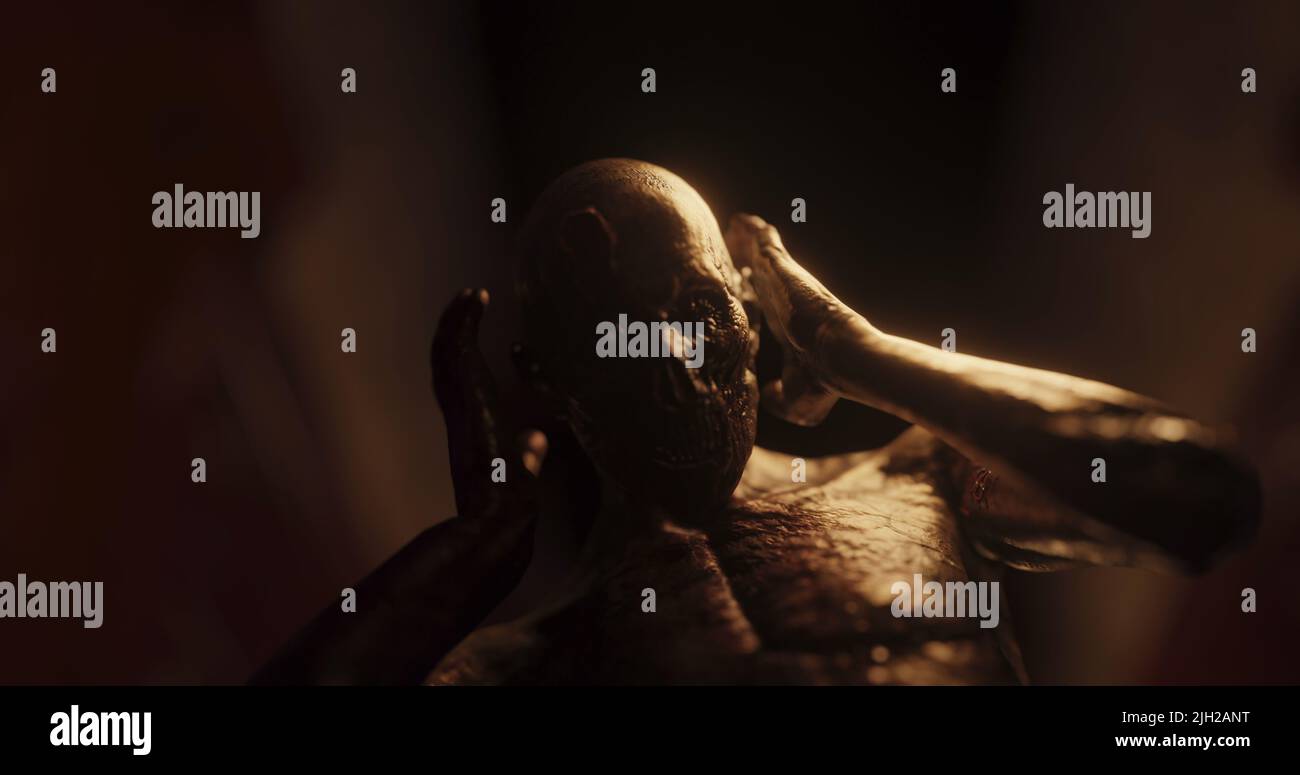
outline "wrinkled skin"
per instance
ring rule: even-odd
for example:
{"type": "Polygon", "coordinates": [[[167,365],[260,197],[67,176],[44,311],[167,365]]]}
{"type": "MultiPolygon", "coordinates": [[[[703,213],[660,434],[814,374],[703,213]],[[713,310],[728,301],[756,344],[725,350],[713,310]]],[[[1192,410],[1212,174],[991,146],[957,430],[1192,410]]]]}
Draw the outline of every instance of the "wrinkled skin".
{"type": "Polygon", "coordinates": [[[756,436],[757,385],[752,367],[759,337],[742,304],[742,283],[712,212],[695,191],[672,172],[644,163],[617,159],[587,163],[568,172],[546,189],[530,214],[522,239],[519,288],[528,324],[528,341],[542,376],[564,396],[566,417],[593,463],[634,502],[683,518],[717,512],[738,483],[756,436]],[[621,313],[631,321],[704,322],[704,358],[698,369],[687,368],[686,358],[599,358],[595,352],[596,326],[603,321],[616,324],[621,313]]]}
{"type": "Polygon", "coordinates": [[[931,581],[998,580],[998,567],[966,551],[949,500],[948,451],[930,435],[917,428],[884,449],[809,461],[807,483],[790,484],[790,457],[756,448],[736,497],[726,509],[689,527],[678,522],[628,523],[618,507],[603,514],[584,557],[583,570],[542,609],[519,620],[478,630],[445,659],[427,680],[434,684],[953,684],[1015,683],[1023,678],[1014,642],[1001,638],[1012,626],[1004,604],[998,630],[980,630],[976,619],[893,618],[891,584],[919,573],[931,581]],[[656,590],[656,613],[642,612],[642,589],[656,590]]]}
{"type": "MultiPolygon", "coordinates": [[[[508,452],[510,433],[474,340],[487,295],[466,293],[452,303],[439,326],[433,353],[435,392],[445,412],[459,515],[430,529],[358,586],[359,613],[345,616],[330,605],[254,680],[299,683],[429,683],[993,683],[1025,680],[1004,599],[997,629],[981,629],[976,618],[895,618],[890,611],[895,581],[994,581],[1004,566],[1041,571],[1086,563],[1198,571],[1254,533],[1259,509],[1256,476],[1224,446],[1221,434],[1150,399],[1088,380],[938,350],[880,332],[835,297],[789,255],[774,228],[751,215],[732,218],[724,241],[700,196],[669,172],[640,162],[611,159],[570,171],[544,194],[525,231],[521,288],[530,319],[529,346],[515,352],[520,373],[572,427],[603,480],[605,495],[574,573],[541,607],[514,622],[474,629],[519,577],[530,556],[532,527],[542,509],[535,473],[555,470],[540,434],[522,435],[522,474],[503,486],[489,484],[490,460],[508,452]],[[754,299],[784,352],[784,372],[760,392],[768,410],[794,423],[817,424],[841,397],[909,419],[915,426],[881,449],[808,461],[806,482],[791,482],[791,457],[753,447],[755,316],[747,318],[742,303],[754,299]],[[702,374],[682,377],[681,364],[653,359],[594,359],[595,323],[620,314],[706,318],[710,328],[702,374]],[[1109,460],[1113,479],[1100,486],[1089,478],[1092,458],[1109,460]],[[641,610],[646,588],[655,589],[656,612],[641,610]]],[[[562,498],[550,508],[564,513],[576,503],[562,498]]]]}

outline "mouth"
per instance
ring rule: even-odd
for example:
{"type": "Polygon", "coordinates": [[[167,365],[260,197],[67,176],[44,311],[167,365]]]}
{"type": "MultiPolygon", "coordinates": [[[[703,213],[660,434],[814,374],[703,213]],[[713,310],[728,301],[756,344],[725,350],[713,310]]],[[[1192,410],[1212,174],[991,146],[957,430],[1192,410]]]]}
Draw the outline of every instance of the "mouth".
{"type": "Polygon", "coordinates": [[[686,405],[667,405],[654,431],[654,444],[651,455],[652,463],[659,467],[672,470],[694,469],[706,466],[716,467],[730,463],[729,454],[742,446],[745,424],[737,415],[736,390],[719,389],[705,401],[686,405]]]}

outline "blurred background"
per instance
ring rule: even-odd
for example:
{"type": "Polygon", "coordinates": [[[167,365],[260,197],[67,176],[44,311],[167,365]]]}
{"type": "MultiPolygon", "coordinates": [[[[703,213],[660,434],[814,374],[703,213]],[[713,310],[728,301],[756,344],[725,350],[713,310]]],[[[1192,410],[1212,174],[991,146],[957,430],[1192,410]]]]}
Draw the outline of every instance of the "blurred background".
{"type": "MultiPolygon", "coordinates": [[[[426,350],[441,306],[465,285],[492,290],[482,343],[508,393],[507,347],[520,325],[511,298],[510,246],[532,199],[556,175],[585,159],[627,155],[666,165],[698,188],[720,218],[751,211],[779,224],[790,250],[835,293],[883,329],[933,344],[951,326],[961,351],[1092,377],[1162,399],[1208,421],[1233,425],[1264,481],[1266,515],[1256,543],[1199,579],[1107,568],[1011,578],[1011,603],[1032,678],[1043,683],[1299,683],[1300,601],[1291,571],[1300,554],[1300,50],[1300,7],[1290,3],[994,3],[906,12],[889,6],[799,3],[774,14],[753,4],[467,3],[231,3],[7,8],[0,30],[0,225],[0,579],[104,581],[104,628],[57,620],[0,620],[0,683],[241,683],[292,631],[427,525],[453,514],[442,420],[430,393],[426,350]],[[1153,191],[1152,236],[1134,241],[1125,230],[1044,230],[1041,197],[1071,181],[1080,189],[1153,191]],[[189,190],[262,191],[261,238],[241,241],[233,230],[153,230],[151,194],[180,182],[189,190]],[[807,199],[808,223],[788,223],[791,198],[807,199]],[[939,93],[941,68],[957,69],[958,94],[939,93]],[[40,93],[41,68],[57,68],[57,95],[40,93]],[[207,459],[208,483],[190,483],[190,459],[207,459]],[[1241,68],[1257,69],[1258,94],[1240,92],[1241,68]],[[508,199],[508,223],[490,222],[490,200],[508,199]],[[40,353],[42,328],[57,329],[58,354],[40,353]],[[358,93],[340,93],[341,68],[356,68],[358,93]],[[1258,353],[1241,353],[1241,328],[1258,330],[1258,353]],[[1258,613],[1240,612],[1241,588],[1257,589],[1258,613]],[[657,94],[640,92],[642,67],[657,69],[657,94]],[[340,352],[341,328],[357,330],[357,353],[340,352]]],[[[878,446],[903,425],[865,407],[842,405],[821,429],[795,429],[763,415],[759,443],[805,456],[878,446]]],[[[560,547],[529,584],[562,570],[560,547]]]]}

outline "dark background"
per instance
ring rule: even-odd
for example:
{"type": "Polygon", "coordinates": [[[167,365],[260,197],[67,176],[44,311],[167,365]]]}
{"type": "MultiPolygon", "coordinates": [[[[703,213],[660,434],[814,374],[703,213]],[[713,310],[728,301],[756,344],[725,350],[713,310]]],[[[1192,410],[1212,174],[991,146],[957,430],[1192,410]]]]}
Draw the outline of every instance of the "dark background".
{"type": "MultiPolygon", "coordinates": [[[[453,513],[441,417],[428,389],[427,350],[438,310],[462,286],[492,290],[483,343],[508,389],[505,351],[519,324],[511,302],[510,245],[533,197],[558,173],[591,157],[632,156],[668,166],[698,188],[720,218],[749,210],[777,223],[793,253],[835,293],[885,330],[934,344],[952,326],[961,351],[1092,377],[1157,397],[1211,422],[1233,424],[1264,479],[1266,518],[1259,541],[1215,571],[1194,580],[1112,568],[1012,578],[1012,603],[1032,677],[1041,682],[1299,682],[1300,606],[1290,568],[1300,556],[1300,390],[1300,50],[1300,8],[1291,3],[986,3],[903,11],[890,5],[530,4],[249,3],[11,8],[0,26],[0,225],[0,579],[104,580],[105,627],[86,631],[74,620],[0,620],[0,683],[240,682],[309,616],[421,529],[453,513]],[[262,191],[262,236],[241,241],[235,230],[153,230],[151,195],[180,181],[189,189],[262,191]],[[1153,191],[1152,236],[1134,241],[1125,230],[1044,230],[1041,196],[1070,182],[1085,190],[1153,191]],[[958,94],[939,93],[941,68],[957,68],[958,94]],[[788,223],[791,198],[808,200],[808,223],[788,223]],[[190,458],[207,458],[208,483],[190,483],[190,458]],[[341,68],[358,70],[358,94],[339,92],[341,68]],[[41,354],[39,331],[58,329],[58,354],[41,354]],[[340,328],[358,330],[358,353],[340,353],[340,328]],[[507,198],[509,222],[491,224],[489,201],[507,198]],[[57,68],[58,94],[41,94],[39,72],[57,68]],[[1239,72],[1257,69],[1259,93],[1241,94],[1239,72]],[[1240,352],[1242,327],[1259,331],[1259,352],[1240,352]],[[1241,613],[1240,590],[1255,587],[1260,611],[1241,613]],[[640,93],[641,70],[656,68],[658,93],[640,93]]],[[[896,419],[844,404],[821,429],[800,431],[763,416],[759,443],[808,455],[880,445],[901,428],[896,419]]],[[[529,584],[563,571],[554,558],[529,584]]]]}

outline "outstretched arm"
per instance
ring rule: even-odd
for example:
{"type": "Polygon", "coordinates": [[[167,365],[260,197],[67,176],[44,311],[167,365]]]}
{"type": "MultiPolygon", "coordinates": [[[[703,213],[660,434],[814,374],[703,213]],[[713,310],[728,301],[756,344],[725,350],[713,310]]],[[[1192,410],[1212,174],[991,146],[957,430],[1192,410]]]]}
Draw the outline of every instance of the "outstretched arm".
{"type": "Polygon", "coordinates": [[[1048,508],[1054,518],[1091,520],[1157,547],[1193,569],[1204,568],[1216,554],[1253,533],[1258,517],[1259,499],[1256,475],[1228,451],[1219,433],[1146,397],[1094,381],[941,350],[880,331],[841,302],[789,255],[775,229],[754,216],[733,217],[726,238],[735,264],[748,268],[765,318],[786,352],[782,378],[763,388],[764,405],[779,416],[800,424],[817,424],[841,396],[887,411],[926,429],[997,477],[1009,499],[1037,514],[1048,508]],[[1093,482],[1094,461],[1105,460],[1106,482],[1093,482]]]}
{"type": "Polygon", "coordinates": [[[531,558],[533,530],[537,514],[533,477],[545,452],[544,437],[536,433],[526,438],[519,457],[509,450],[514,442],[502,427],[493,380],[477,347],[478,325],[487,301],[486,291],[465,291],[452,301],[439,322],[431,353],[434,391],[444,414],[458,515],[424,531],[356,586],[356,612],[343,612],[337,601],[326,608],[251,679],[254,684],[416,684],[516,586],[531,558]],[[492,460],[499,457],[508,461],[506,482],[491,481],[492,460]]]}

